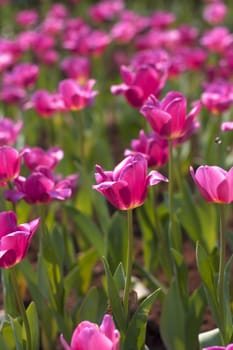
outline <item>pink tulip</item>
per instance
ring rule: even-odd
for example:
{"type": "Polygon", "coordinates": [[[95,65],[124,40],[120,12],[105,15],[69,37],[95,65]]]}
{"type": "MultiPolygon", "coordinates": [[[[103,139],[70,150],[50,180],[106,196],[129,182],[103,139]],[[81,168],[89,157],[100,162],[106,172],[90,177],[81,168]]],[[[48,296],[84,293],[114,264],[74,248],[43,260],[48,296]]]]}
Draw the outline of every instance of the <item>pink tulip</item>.
{"type": "Polygon", "coordinates": [[[38,14],[36,11],[32,10],[22,10],[16,14],[16,23],[17,23],[21,26],[26,28],[36,24],[38,20],[38,14]]]}
{"type": "Polygon", "coordinates": [[[149,65],[144,64],[138,66],[134,69],[130,67],[121,66],[121,75],[124,81],[125,82],[119,85],[115,85],[111,86],[111,91],[114,95],[123,94],[129,103],[135,108],[140,108],[150,94],[154,94],[159,95],[165,83],[167,75],[166,76],[165,72],[162,73],[157,69],[155,65],[147,64],[149,65]]]}
{"type": "Polygon", "coordinates": [[[218,0],[213,3],[209,4],[206,5],[203,12],[203,18],[210,24],[217,25],[215,24],[220,24],[224,19],[227,13],[227,6],[220,0],[218,0]]]}
{"type": "Polygon", "coordinates": [[[17,150],[12,147],[8,146],[1,146],[0,149],[0,187],[6,186],[8,182],[13,180],[17,178],[18,177],[20,172],[20,168],[21,158],[23,154],[22,153],[20,154],[17,150]]]}
{"type": "Polygon", "coordinates": [[[95,80],[91,79],[83,86],[74,80],[70,79],[67,79],[60,82],[58,90],[62,97],[64,101],[66,108],[72,110],[79,110],[91,105],[95,96],[96,96],[98,92],[92,90],[93,85],[95,84],[95,80]]]}
{"type": "Polygon", "coordinates": [[[223,122],[221,125],[221,131],[225,132],[228,131],[232,131],[233,129],[233,122],[231,121],[227,122],[223,122]]]}
{"type": "Polygon", "coordinates": [[[61,159],[63,158],[64,153],[61,149],[57,147],[53,147],[47,150],[48,151],[41,149],[43,148],[35,147],[27,147],[24,149],[28,151],[23,155],[26,166],[31,170],[34,171],[38,168],[41,167],[45,167],[51,170],[53,170],[61,159]]]}
{"type": "Polygon", "coordinates": [[[96,165],[96,170],[95,177],[97,184],[92,187],[103,194],[112,205],[119,209],[124,210],[132,209],[140,206],[145,202],[148,187],[163,181],[167,182],[169,180],[158,172],[154,170],[147,175],[147,160],[140,154],[135,154],[127,157],[116,166],[113,171],[105,171],[98,165],[96,165]]]}
{"type": "Polygon", "coordinates": [[[69,179],[65,179],[56,181],[55,177],[51,171],[46,168],[41,167],[35,172],[34,172],[26,178],[20,175],[15,181],[15,189],[5,191],[5,197],[6,199],[15,203],[23,198],[28,204],[43,203],[48,203],[54,200],[59,200],[63,201],[71,197],[72,193],[72,185],[73,185],[69,179]]]}
{"type": "Polygon", "coordinates": [[[140,153],[145,156],[148,162],[148,167],[159,167],[167,163],[168,161],[169,154],[168,147],[168,141],[159,137],[156,133],[153,132],[148,135],[145,134],[143,130],[141,130],[139,134],[139,138],[137,139],[133,139],[131,143],[131,146],[132,150],[128,150],[128,148],[123,155],[127,156],[131,154],[140,153]]]}
{"type": "Polygon", "coordinates": [[[34,108],[40,116],[44,117],[45,118],[51,117],[53,115],[57,112],[65,111],[65,107],[64,102],[60,94],[56,93],[49,93],[48,91],[41,89],[42,90],[38,90],[33,94],[32,99],[32,101],[25,105],[25,108],[34,108]]]}
{"type": "Polygon", "coordinates": [[[192,127],[193,121],[196,116],[200,110],[200,103],[198,102],[196,103],[188,115],[186,115],[187,101],[185,97],[181,93],[172,91],[167,94],[162,100],[161,103],[154,95],[150,95],[149,97],[141,109],[141,113],[143,114],[150,124],[153,130],[158,133],[160,137],[170,139],[177,139],[185,135],[192,127]]]}
{"type": "Polygon", "coordinates": [[[203,350],[233,350],[233,344],[230,344],[225,347],[221,346],[212,346],[207,348],[203,348],[203,350]]]}
{"type": "Polygon", "coordinates": [[[10,211],[0,213],[0,268],[9,268],[20,262],[24,258],[27,253],[32,237],[39,225],[40,219],[38,218],[28,223],[22,224],[17,226],[17,218],[15,212],[10,211]]]}
{"type": "Polygon", "coordinates": [[[62,334],[60,338],[63,346],[65,350],[97,350],[95,349],[104,350],[119,350],[120,344],[120,333],[115,327],[112,317],[110,315],[106,314],[103,319],[101,324],[99,327],[97,324],[86,321],[81,322],[77,327],[74,332],[71,339],[71,345],[69,346],[62,334]]]}
{"type": "Polygon", "coordinates": [[[22,121],[19,121],[15,123],[9,118],[5,118],[7,117],[0,119],[0,146],[6,145],[10,145],[14,144],[21,129],[22,129],[23,123],[22,121]]]}
{"type": "Polygon", "coordinates": [[[191,166],[190,172],[195,183],[204,199],[209,202],[220,203],[225,203],[227,204],[233,202],[233,167],[228,171],[225,170],[217,166],[209,166],[205,165],[199,167],[194,174],[194,170],[191,166]]]}

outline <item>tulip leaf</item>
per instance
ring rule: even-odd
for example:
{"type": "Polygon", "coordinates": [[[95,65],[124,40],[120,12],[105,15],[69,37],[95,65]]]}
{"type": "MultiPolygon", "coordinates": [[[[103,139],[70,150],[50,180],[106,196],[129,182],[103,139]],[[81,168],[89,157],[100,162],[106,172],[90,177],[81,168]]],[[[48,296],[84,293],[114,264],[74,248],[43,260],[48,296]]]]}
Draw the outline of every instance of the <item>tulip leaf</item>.
{"type": "Polygon", "coordinates": [[[201,349],[206,348],[212,346],[218,346],[222,345],[221,339],[220,332],[218,328],[214,329],[209,331],[203,332],[199,334],[199,342],[201,349]]]}
{"type": "MultiPolygon", "coordinates": [[[[32,345],[32,349],[39,349],[39,325],[38,316],[35,304],[34,302],[31,302],[26,311],[27,316],[31,334],[32,345]]],[[[25,331],[25,327],[23,327],[24,333],[25,331]]]]}
{"type": "Polygon", "coordinates": [[[232,321],[232,315],[231,308],[228,306],[231,304],[230,295],[230,277],[231,269],[233,261],[233,254],[230,259],[228,261],[225,267],[224,274],[224,304],[225,324],[225,330],[227,338],[228,340],[229,338],[229,342],[231,341],[233,332],[232,321]]]}
{"type": "Polygon", "coordinates": [[[122,301],[119,294],[118,288],[111,272],[110,269],[109,265],[106,259],[103,256],[103,259],[105,270],[107,282],[107,293],[111,309],[115,318],[117,328],[124,333],[125,333],[126,327],[126,316],[123,307],[122,301]]]}
{"type": "Polygon", "coordinates": [[[123,265],[121,262],[116,269],[113,276],[115,282],[119,292],[124,289],[125,285],[125,274],[124,270],[123,265]]]}
{"type": "Polygon", "coordinates": [[[123,350],[133,350],[137,349],[139,350],[143,350],[145,345],[145,337],[146,327],[150,310],[155,300],[158,296],[161,289],[157,289],[147,297],[141,303],[137,309],[129,323],[129,325],[127,329],[124,343],[123,350]]]}
{"type": "Polygon", "coordinates": [[[78,310],[77,317],[75,317],[76,321],[76,324],[80,323],[81,321],[88,320],[91,322],[98,323],[101,321],[103,315],[106,311],[107,307],[107,297],[103,289],[99,288],[93,287],[88,292],[81,305],[78,310]]]}
{"type": "Polygon", "coordinates": [[[112,273],[115,271],[120,261],[122,262],[125,267],[127,248],[127,232],[125,232],[125,231],[127,227],[126,223],[122,214],[117,211],[113,216],[110,223],[108,230],[106,245],[105,247],[106,255],[112,273]]]}
{"type": "Polygon", "coordinates": [[[9,316],[9,318],[10,324],[12,329],[15,342],[16,350],[24,350],[24,347],[25,339],[24,337],[24,342],[23,342],[22,331],[22,327],[20,323],[18,318],[14,318],[14,319],[9,316]]]}
{"type": "Polygon", "coordinates": [[[101,232],[96,224],[86,215],[80,211],[70,206],[65,206],[65,208],[74,221],[80,231],[83,235],[89,242],[97,251],[100,257],[104,255],[105,246],[104,243],[104,238],[101,232]]]}

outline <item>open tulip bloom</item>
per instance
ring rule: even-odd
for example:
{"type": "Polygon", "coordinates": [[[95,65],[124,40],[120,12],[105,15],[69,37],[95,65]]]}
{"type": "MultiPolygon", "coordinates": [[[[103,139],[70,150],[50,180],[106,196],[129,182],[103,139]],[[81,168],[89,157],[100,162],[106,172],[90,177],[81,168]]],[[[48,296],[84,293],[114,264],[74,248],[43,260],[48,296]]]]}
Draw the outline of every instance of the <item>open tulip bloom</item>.
{"type": "Polygon", "coordinates": [[[124,210],[132,209],[140,206],[144,203],[147,193],[148,186],[155,185],[161,181],[167,182],[169,180],[157,171],[153,170],[147,175],[147,167],[148,169],[147,160],[140,154],[135,154],[127,157],[116,166],[113,171],[105,171],[98,165],[96,165],[96,170],[95,177],[97,184],[92,187],[103,194],[112,205],[119,209],[124,210]]]}
{"type": "Polygon", "coordinates": [[[29,245],[32,237],[39,225],[40,219],[38,218],[25,224],[17,225],[17,218],[15,212],[9,211],[0,213],[0,268],[9,268],[15,265],[21,261],[25,256],[28,250],[29,245]]]}
{"type": "Polygon", "coordinates": [[[233,350],[233,344],[230,344],[225,347],[221,346],[212,346],[207,348],[203,348],[203,350],[233,350]]]}
{"type": "Polygon", "coordinates": [[[225,170],[217,166],[209,166],[205,165],[198,168],[195,173],[193,168],[191,166],[190,170],[192,177],[204,199],[209,202],[219,203],[223,203],[227,204],[233,202],[233,167],[228,171],[225,170]]]}

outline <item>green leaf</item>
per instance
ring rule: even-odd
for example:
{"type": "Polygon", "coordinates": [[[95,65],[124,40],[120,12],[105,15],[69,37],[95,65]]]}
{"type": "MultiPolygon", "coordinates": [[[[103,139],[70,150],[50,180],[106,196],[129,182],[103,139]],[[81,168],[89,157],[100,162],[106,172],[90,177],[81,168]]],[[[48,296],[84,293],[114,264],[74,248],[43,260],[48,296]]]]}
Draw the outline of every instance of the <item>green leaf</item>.
{"type": "Polygon", "coordinates": [[[115,271],[114,275],[113,276],[115,282],[119,292],[124,289],[125,285],[125,274],[124,270],[123,265],[124,264],[120,263],[115,271]]]}
{"type": "Polygon", "coordinates": [[[65,206],[64,208],[66,209],[68,213],[72,218],[81,232],[84,236],[89,242],[97,251],[100,257],[104,255],[105,246],[104,243],[104,238],[101,232],[98,227],[88,216],[84,214],[80,211],[70,206],[65,206]]]}
{"type": "Polygon", "coordinates": [[[218,319],[218,306],[217,287],[215,281],[215,276],[214,278],[215,273],[213,267],[213,263],[212,263],[210,255],[206,253],[205,249],[199,244],[201,243],[197,243],[196,253],[198,270],[200,274],[205,287],[205,290],[207,295],[207,299],[216,322],[218,319]]]}
{"type": "MultiPolygon", "coordinates": [[[[27,316],[29,324],[30,331],[31,333],[32,345],[32,349],[39,349],[39,323],[38,316],[35,304],[34,302],[31,302],[26,311],[27,316]]],[[[23,326],[24,331],[25,333],[25,329],[23,326]]]]}
{"type": "Polygon", "coordinates": [[[115,271],[118,266],[120,261],[125,265],[127,252],[127,231],[126,233],[127,226],[125,221],[125,217],[121,213],[117,211],[113,216],[110,223],[108,230],[107,241],[105,247],[106,254],[109,265],[112,272],[115,271]]]}
{"type": "Polygon", "coordinates": [[[141,303],[130,321],[129,325],[127,329],[124,343],[123,350],[133,350],[137,349],[139,350],[143,350],[145,345],[145,337],[146,327],[148,319],[148,317],[151,307],[153,304],[160,291],[160,289],[158,289],[152,293],[141,303]]]}
{"type": "Polygon", "coordinates": [[[108,297],[116,323],[117,328],[124,333],[125,333],[126,329],[126,316],[123,307],[121,297],[120,299],[118,288],[110,270],[109,265],[106,259],[103,256],[103,259],[105,270],[107,282],[107,291],[108,297]]]}
{"type": "Polygon", "coordinates": [[[18,318],[14,318],[14,319],[9,316],[8,315],[10,323],[13,333],[15,343],[16,347],[16,350],[24,350],[25,340],[22,336],[22,327],[20,323],[18,318]]]}
{"type": "Polygon", "coordinates": [[[185,342],[186,334],[186,314],[183,301],[181,298],[177,282],[176,280],[173,280],[167,293],[164,298],[160,323],[160,327],[161,335],[167,350],[173,350],[177,349],[182,350],[187,350],[185,342]]]}
{"type": "Polygon", "coordinates": [[[107,297],[103,289],[94,287],[89,290],[80,307],[77,314],[76,321],[77,324],[84,320],[88,320],[91,322],[97,323],[97,324],[101,322],[102,317],[105,312],[107,308],[107,297]]]}
{"type": "Polygon", "coordinates": [[[231,307],[228,307],[231,305],[230,292],[230,277],[233,260],[233,254],[230,259],[228,261],[225,267],[224,274],[224,304],[225,324],[225,331],[227,338],[230,341],[232,338],[233,331],[232,322],[232,314],[231,307]]]}

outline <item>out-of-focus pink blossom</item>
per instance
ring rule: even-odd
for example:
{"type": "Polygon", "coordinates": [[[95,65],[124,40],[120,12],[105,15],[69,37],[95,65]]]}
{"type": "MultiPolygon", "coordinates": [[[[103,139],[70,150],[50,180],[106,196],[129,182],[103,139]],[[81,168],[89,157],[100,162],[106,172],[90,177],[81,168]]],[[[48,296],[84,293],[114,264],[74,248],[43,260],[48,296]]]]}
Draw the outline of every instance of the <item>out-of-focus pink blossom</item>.
{"type": "Polygon", "coordinates": [[[19,133],[22,128],[23,124],[22,120],[15,123],[9,118],[5,117],[0,119],[0,146],[7,145],[12,145],[15,143],[19,133]]]}
{"type": "Polygon", "coordinates": [[[217,26],[219,27],[214,27],[214,28],[205,32],[202,36],[199,42],[211,52],[215,52],[221,54],[225,54],[228,49],[232,47],[233,43],[233,36],[229,31],[229,29],[223,26],[217,26]]]}
{"type": "Polygon", "coordinates": [[[167,71],[159,71],[155,66],[147,64],[149,65],[140,65],[134,69],[130,68],[132,67],[121,66],[121,75],[123,79],[124,83],[117,85],[111,85],[111,91],[114,95],[123,94],[129,103],[135,108],[140,108],[150,94],[154,93],[157,97],[159,95],[166,81],[167,75],[167,71]]]}
{"type": "Polygon", "coordinates": [[[38,20],[38,13],[34,10],[21,10],[23,11],[19,11],[16,15],[16,23],[23,27],[27,28],[28,27],[32,26],[36,24],[38,20]]]}
{"type": "Polygon", "coordinates": [[[124,154],[126,156],[138,153],[142,154],[146,158],[148,163],[148,167],[160,167],[166,164],[169,158],[168,141],[159,137],[159,135],[153,132],[148,135],[146,135],[144,131],[140,130],[138,139],[133,139],[131,142],[131,150],[127,149],[124,154]]]}
{"type": "Polygon", "coordinates": [[[233,344],[230,344],[225,347],[221,346],[219,346],[215,345],[217,346],[206,347],[208,348],[203,348],[203,350],[233,350],[233,344]]]}
{"type": "Polygon", "coordinates": [[[18,86],[24,88],[31,87],[36,81],[39,73],[39,69],[38,65],[30,63],[20,63],[16,65],[15,65],[11,71],[10,72],[6,72],[3,76],[3,83],[6,85],[13,85],[18,86]]]}
{"type": "Polygon", "coordinates": [[[39,169],[31,174],[26,178],[22,176],[17,177],[14,182],[15,188],[12,190],[5,190],[5,198],[13,203],[17,203],[19,200],[24,199],[27,203],[31,204],[40,203],[48,203],[54,200],[59,200],[63,201],[70,198],[72,194],[72,189],[70,180],[64,179],[57,182],[53,173],[49,169],[44,167],[40,167],[39,169]]]}
{"type": "Polygon", "coordinates": [[[84,56],[71,56],[63,59],[60,65],[62,70],[64,71],[67,77],[67,78],[77,80],[77,81],[82,84],[90,78],[90,70],[91,70],[89,58],[84,56]]]}
{"type": "Polygon", "coordinates": [[[229,109],[231,106],[233,102],[233,84],[229,82],[222,80],[217,80],[204,86],[204,90],[201,96],[201,101],[204,106],[210,111],[215,114],[217,113],[221,113],[229,109]]]}
{"type": "Polygon", "coordinates": [[[76,81],[72,79],[66,79],[62,81],[59,84],[58,90],[62,97],[65,105],[67,109],[72,110],[79,110],[92,105],[94,99],[98,92],[91,89],[95,85],[95,80],[91,79],[84,84],[86,85],[81,85],[76,81]]]}
{"type": "Polygon", "coordinates": [[[10,85],[4,85],[4,83],[1,87],[0,96],[0,100],[8,104],[21,104],[25,101],[27,94],[24,88],[18,86],[10,85]]]}
{"type": "Polygon", "coordinates": [[[15,265],[24,259],[26,255],[32,238],[38,227],[40,222],[39,218],[33,220],[27,223],[17,225],[17,218],[15,213],[11,211],[0,212],[0,268],[9,268],[15,265]]]}
{"type": "Polygon", "coordinates": [[[233,129],[233,121],[229,121],[227,122],[223,122],[221,125],[221,131],[225,132],[228,131],[232,131],[233,129]]]}
{"type": "Polygon", "coordinates": [[[36,171],[38,168],[43,167],[53,170],[61,159],[63,158],[64,154],[63,150],[61,148],[57,147],[53,147],[49,149],[46,151],[39,147],[25,147],[24,149],[28,151],[23,154],[24,161],[27,167],[32,171],[36,171]]]}
{"type": "Polygon", "coordinates": [[[91,5],[88,12],[90,17],[96,22],[99,23],[104,21],[108,21],[112,20],[123,10],[124,6],[124,2],[121,0],[103,0],[92,6],[91,5]]]}
{"type": "Polygon", "coordinates": [[[50,93],[46,90],[40,89],[35,92],[32,96],[31,101],[27,104],[25,106],[26,109],[30,108],[34,108],[40,116],[45,117],[50,117],[56,113],[57,112],[65,111],[66,109],[63,99],[61,95],[57,93],[50,93]]]}
{"type": "Polygon", "coordinates": [[[210,24],[214,25],[222,23],[227,13],[227,6],[220,0],[219,0],[212,3],[206,5],[203,11],[203,18],[210,24]]]}
{"type": "Polygon", "coordinates": [[[173,23],[175,22],[176,18],[175,14],[167,11],[160,11],[158,10],[151,14],[150,19],[150,25],[155,28],[158,28],[163,29],[169,26],[173,23]]]}
{"type": "Polygon", "coordinates": [[[77,327],[74,331],[71,340],[70,347],[62,335],[61,335],[60,339],[63,346],[65,350],[79,350],[84,349],[93,350],[97,349],[106,350],[119,350],[120,346],[120,335],[119,331],[115,327],[115,325],[111,316],[107,314],[104,317],[100,326],[94,323],[87,321],[82,321],[77,327]]]}

